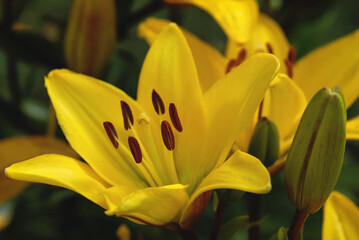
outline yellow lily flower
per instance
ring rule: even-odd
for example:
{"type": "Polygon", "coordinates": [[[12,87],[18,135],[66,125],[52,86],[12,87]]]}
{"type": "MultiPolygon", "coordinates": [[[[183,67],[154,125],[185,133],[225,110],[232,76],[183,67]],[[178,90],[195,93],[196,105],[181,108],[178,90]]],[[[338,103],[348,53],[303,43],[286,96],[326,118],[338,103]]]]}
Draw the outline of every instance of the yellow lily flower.
{"type": "Polygon", "coordinates": [[[338,192],[332,192],[324,206],[323,216],[322,237],[323,240],[327,240],[331,239],[340,240],[359,239],[359,230],[358,226],[359,218],[359,208],[348,198],[342,194],[338,192]]]}
{"type": "Polygon", "coordinates": [[[11,166],[6,169],[6,175],[10,178],[44,183],[64,187],[77,192],[106,209],[106,214],[127,218],[135,222],[165,227],[171,229],[189,229],[195,224],[205,207],[213,189],[224,188],[235,189],[256,193],[267,193],[271,188],[269,173],[259,160],[245,153],[237,151],[226,161],[233,142],[249,122],[261,100],[270,82],[278,70],[278,60],[270,54],[259,54],[250,59],[218,81],[204,93],[201,89],[194,61],[189,47],[184,36],[174,23],[165,28],[152,45],[145,60],[140,76],[136,102],[120,90],[104,82],[66,70],[53,70],[46,79],[46,85],[60,124],[70,144],[82,157],[86,163],[60,155],[44,155],[11,166]]]}
{"type": "MultiPolygon", "coordinates": [[[[270,31],[272,34],[262,35],[262,42],[268,41],[271,47],[271,51],[278,57],[281,62],[281,68],[280,72],[286,72],[289,77],[293,79],[293,84],[297,85],[297,90],[291,89],[290,92],[282,92],[277,97],[282,99],[281,105],[288,105],[287,109],[292,109],[293,115],[286,111],[282,112],[282,116],[288,121],[275,122],[280,132],[283,125],[293,128],[290,135],[293,135],[298,124],[298,120],[303,112],[306,101],[297,97],[298,105],[286,102],[287,97],[296,94],[305,96],[308,101],[317,91],[324,87],[329,87],[338,86],[344,93],[347,109],[353,104],[359,95],[359,67],[358,69],[359,54],[355,50],[359,44],[359,30],[352,33],[315,50],[306,55],[297,62],[295,60],[293,48],[289,48],[287,56],[284,54],[289,47],[284,43],[282,34],[273,34],[281,31],[278,24],[269,24],[269,22],[275,22],[267,17],[267,24],[261,24],[268,34],[270,31]],[[288,116],[296,116],[292,119],[288,120],[288,116]],[[272,37],[278,36],[277,40],[272,37]],[[283,44],[278,44],[283,41],[283,44]]],[[[359,140],[359,116],[347,121],[347,139],[352,140],[359,140]]],[[[228,49],[233,52],[239,51],[243,51],[246,45],[255,45],[259,40],[261,36],[257,36],[252,41],[234,51],[233,41],[229,41],[228,49]]],[[[291,141],[284,145],[286,146],[281,146],[281,153],[284,154],[291,141]]],[[[268,96],[265,96],[264,104],[268,96]]],[[[264,110],[268,107],[263,106],[264,110]]],[[[260,23],[262,18],[259,18],[260,23]]],[[[266,116],[270,119],[272,117],[266,116]]]]}
{"type": "Polygon", "coordinates": [[[29,184],[29,183],[21,181],[11,180],[5,177],[4,172],[5,168],[12,164],[26,160],[37,156],[43,154],[47,154],[51,153],[62,154],[76,158],[78,155],[72,150],[68,144],[61,140],[58,140],[51,137],[41,136],[23,136],[19,137],[13,137],[0,140],[0,204],[4,203],[24,190],[29,184]]]}
{"type": "MultiPolygon", "coordinates": [[[[276,55],[281,62],[281,67],[280,72],[285,73],[297,84],[304,93],[308,101],[317,91],[324,87],[331,87],[336,86],[340,87],[344,94],[346,102],[348,108],[352,105],[359,95],[359,70],[358,66],[359,56],[357,49],[359,44],[359,30],[330,43],[311,52],[302,58],[296,64],[295,59],[295,49],[289,46],[288,41],[281,27],[272,18],[260,13],[249,41],[244,44],[239,44],[240,42],[230,34],[227,31],[234,33],[238,31],[237,27],[233,23],[227,26],[233,28],[226,31],[228,37],[228,42],[226,52],[227,59],[235,59],[238,53],[245,50],[248,57],[258,51],[263,51],[270,52],[276,55]]],[[[355,140],[359,140],[359,117],[348,120],[347,125],[347,131],[348,139],[355,140]]],[[[238,14],[238,9],[227,8],[224,12],[220,6],[211,10],[212,11],[223,11],[217,14],[228,14],[229,17],[233,14],[238,14]]],[[[199,7],[198,1],[202,2],[206,0],[176,0],[177,3],[190,3],[199,7]]],[[[303,109],[297,107],[297,115],[303,112],[303,109]]],[[[223,23],[215,18],[222,27],[223,23]]],[[[227,5],[218,0],[218,4],[227,5]]],[[[298,125],[294,122],[293,127],[298,125]]],[[[234,17],[232,21],[237,21],[234,17]]]]}

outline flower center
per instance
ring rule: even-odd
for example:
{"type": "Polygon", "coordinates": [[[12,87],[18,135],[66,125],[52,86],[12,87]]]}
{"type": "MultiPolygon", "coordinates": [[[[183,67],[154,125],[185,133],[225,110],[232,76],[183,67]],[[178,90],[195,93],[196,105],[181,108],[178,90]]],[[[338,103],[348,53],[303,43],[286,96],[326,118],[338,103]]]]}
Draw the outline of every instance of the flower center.
{"type": "Polygon", "coordinates": [[[132,160],[128,163],[135,167],[134,170],[140,172],[150,186],[160,186],[166,184],[179,183],[173,156],[173,152],[175,148],[175,136],[173,128],[178,132],[182,132],[183,128],[176,105],[170,102],[168,109],[168,116],[166,116],[166,105],[157,91],[153,89],[151,97],[152,102],[155,112],[158,116],[159,127],[150,124],[150,119],[148,115],[143,112],[138,116],[137,121],[134,121],[133,113],[128,103],[122,100],[121,107],[123,122],[123,127],[128,133],[127,143],[119,139],[122,135],[119,136],[114,125],[108,121],[103,122],[104,129],[111,143],[119,152],[122,158],[127,161],[132,160]],[[155,142],[155,137],[151,134],[155,134],[160,129],[162,145],[155,142]],[[131,163],[134,159],[136,164],[131,163]]]}

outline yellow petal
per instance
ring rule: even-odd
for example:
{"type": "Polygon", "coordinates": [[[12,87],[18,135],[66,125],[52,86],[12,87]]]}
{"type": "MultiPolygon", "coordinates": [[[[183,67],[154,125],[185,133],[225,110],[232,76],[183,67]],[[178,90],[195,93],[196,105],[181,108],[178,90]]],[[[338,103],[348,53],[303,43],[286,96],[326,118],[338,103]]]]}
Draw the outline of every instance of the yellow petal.
{"type": "Polygon", "coordinates": [[[284,61],[287,57],[289,49],[289,44],[287,39],[283,31],[277,22],[276,22],[268,16],[264,14],[260,14],[257,24],[253,31],[253,35],[247,43],[240,45],[230,38],[227,43],[226,56],[231,59],[236,58],[239,52],[243,49],[247,50],[247,55],[251,56],[260,50],[268,51],[266,44],[268,43],[272,46],[273,52],[279,59],[281,62],[281,68],[280,72],[286,73],[284,61]]]}
{"type": "Polygon", "coordinates": [[[204,151],[205,161],[201,165],[203,169],[212,169],[216,164],[224,161],[231,147],[240,134],[250,122],[254,113],[255,112],[264,96],[265,92],[278,69],[279,65],[278,59],[272,55],[262,53],[254,56],[243,63],[233,70],[222,79],[216,82],[205,94],[205,102],[207,110],[207,114],[209,119],[209,133],[207,141],[207,145],[204,151]],[[217,151],[222,149],[222,153],[217,151]]]}
{"type": "Polygon", "coordinates": [[[196,6],[202,9],[212,16],[217,22],[221,27],[228,37],[238,42],[244,42],[248,40],[256,23],[258,15],[258,4],[253,0],[220,0],[222,1],[214,0],[165,0],[165,2],[173,4],[191,4],[196,6]]]}
{"type": "Polygon", "coordinates": [[[286,154],[292,141],[300,120],[305,109],[307,104],[307,101],[305,96],[301,89],[285,74],[278,74],[276,78],[272,81],[268,90],[265,96],[263,106],[263,112],[262,116],[266,117],[275,123],[278,129],[280,137],[280,156],[286,154]]]}
{"type": "MultiPolygon", "coordinates": [[[[127,158],[118,150],[113,146],[106,133],[103,126],[103,122],[108,121],[112,122],[117,131],[120,143],[126,143],[118,149],[129,152],[127,144],[128,133],[124,128],[124,123],[121,108],[121,101],[125,101],[131,107],[134,118],[137,118],[143,110],[138,106],[136,102],[120,90],[104,82],[81,74],[77,74],[67,70],[55,70],[50,73],[46,79],[46,86],[57,116],[60,125],[67,139],[71,145],[90,166],[104,179],[113,185],[120,184],[146,186],[142,179],[138,174],[138,167],[139,168],[132,157],[127,158]]],[[[138,127],[137,123],[134,127],[138,127]]]]}
{"type": "Polygon", "coordinates": [[[0,167],[0,203],[4,202],[16,195],[20,193],[29,183],[20,181],[10,180],[5,177],[4,172],[5,168],[15,163],[26,160],[39,155],[53,153],[62,154],[76,158],[77,154],[71,149],[69,145],[62,141],[53,138],[42,136],[27,136],[25,137],[16,137],[4,139],[0,141],[0,160],[1,158],[0,167]]]}
{"type": "Polygon", "coordinates": [[[42,183],[67,188],[80,194],[99,205],[102,207],[106,206],[103,196],[100,195],[109,185],[103,180],[92,170],[90,166],[83,162],[69,157],[53,154],[46,154],[18,163],[12,165],[5,170],[5,173],[8,178],[24,181],[42,183]]]}
{"type": "MultiPolygon", "coordinates": [[[[196,36],[181,28],[190,48],[197,68],[198,74],[199,79],[202,91],[205,92],[216,81],[222,77],[225,73],[226,61],[222,54],[220,53],[214,48],[205,42],[200,39],[196,36]]],[[[170,22],[167,20],[158,19],[154,18],[148,18],[138,26],[138,35],[146,39],[149,44],[152,44],[158,35],[170,22]]]]}
{"type": "Polygon", "coordinates": [[[231,157],[220,166],[213,170],[201,183],[194,193],[192,194],[181,218],[180,223],[185,222],[186,216],[190,214],[185,210],[189,209],[190,204],[201,194],[210,190],[217,189],[232,189],[261,194],[268,193],[271,189],[271,185],[269,173],[260,160],[244,152],[236,151],[231,157]]]}
{"type": "Polygon", "coordinates": [[[346,130],[346,138],[349,140],[359,140],[359,116],[356,117],[351,119],[347,121],[346,130]]]}
{"type": "Polygon", "coordinates": [[[318,90],[324,87],[332,87],[336,86],[340,87],[344,94],[347,106],[349,107],[357,98],[359,93],[359,70],[358,66],[359,62],[359,29],[353,33],[343,37],[311,52],[307,55],[300,59],[294,68],[294,79],[304,92],[309,100],[318,90]]]}
{"type": "Polygon", "coordinates": [[[119,198],[115,191],[103,192],[108,201],[117,207],[106,212],[109,215],[115,215],[119,217],[124,217],[138,221],[147,224],[159,226],[165,225],[172,222],[177,222],[176,218],[183,206],[188,201],[188,196],[186,192],[186,186],[179,184],[172,185],[168,185],[160,187],[147,188],[136,191],[126,196],[119,198]]]}
{"type": "MultiPolygon", "coordinates": [[[[265,95],[263,103],[262,113],[262,117],[266,117],[275,123],[279,132],[280,140],[280,156],[285,155],[289,148],[302,115],[307,104],[307,101],[305,96],[301,89],[285,74],[278,74],[271,83],[265,95]]],[[[258,117],[258,112],[257,110],[252,121],[237,140],[236,143],[241,151],[247,151],[258,117]]]]}
{"type": "Polygon", "coordinates": [[[326,202],[324,206],[324,217],[322,231],[322,239],[325,240],[333,239],[338,240],[344,240],[359,239],[359,230],[358,226],[359,220],[359,210],[357,206],[349,199],[343,195],[338,192],[333,192],[330,196],[326,202]]]}
{"type": "MultiPolygon", "coordinates": [[[[194,164],[192,160],[198,158],[196,154],[200,153],[196,150],[202,146],[206,125],[203,98],[197,75],[195,64],[189,47],[185,38],[179,28],[175,24],[171,23],[161,32],[156,40],[152,45],[147,55],[142,68],[138,89],[138,101],[150,114],[157,124],[161,122],[160,118],[156,113],[152,101],[152,94],[153,88],[161,97],[165,106],[165,115],[160,117],[171,123],[168,106],[173,102],[176,106],[179,118],[183,128],[183,132],[178,132],[173,127],[175,142],[174,157],[177,171],[181,183],[188,184],[188,180],[183,180],[182,176],[193,170],[188,167],[194,164]]],[[[159,144],[158,150],[164,145],[161,137],[159,133],[154,141],[159,144]]]]}

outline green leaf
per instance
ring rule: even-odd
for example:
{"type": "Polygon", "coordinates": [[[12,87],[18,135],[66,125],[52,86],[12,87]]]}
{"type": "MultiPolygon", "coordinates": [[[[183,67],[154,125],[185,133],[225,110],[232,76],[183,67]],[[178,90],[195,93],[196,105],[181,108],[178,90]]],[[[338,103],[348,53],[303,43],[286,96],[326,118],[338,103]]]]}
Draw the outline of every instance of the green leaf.
{"type": "Polygon", "coordinates": [[[287,231],[287,229],[283,227],[280,227],[280,228],[277,233],[276,233],[268,240],[288,240],[287,231]]]}
{"type": "Polygon", "coordinates": [[[213,211],[215,212],[217,209],[219,203],[219,199],[218,195],[216,191],[214,191],[212,196],[213,198],[212,197],[213,201],[213,211]]]}

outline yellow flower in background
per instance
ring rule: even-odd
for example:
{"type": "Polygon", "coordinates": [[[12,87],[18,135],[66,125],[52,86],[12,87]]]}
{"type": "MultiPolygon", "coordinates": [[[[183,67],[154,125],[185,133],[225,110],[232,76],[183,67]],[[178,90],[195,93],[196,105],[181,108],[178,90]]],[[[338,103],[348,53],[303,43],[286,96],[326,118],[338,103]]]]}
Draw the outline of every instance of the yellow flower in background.
{"type": "Polygon", "coordinates": [[[322,240],[340,240],[359,239],[359,230],[358,226],[359,220],[359,208],[348,198],[342,194],[338,192],[332,192],[325,204],[323,213],[322,240]]]}
{"type": "Polygon", "coordinates": [[[53,70],[46,79],[46,85],[60,124],[70,144],[87,163],[60,155],[44,155],[6,168],[6,175],[10,178],[44,183],[64,187],[77,192],[106,209],[106,214],[127,218],[138,223],[163,226],[172,229],[189,229],[197,222],[209,199],[211,190],[221,188],[234,189],[256,193],[267,193],[271,188],[269,173],[259,160],[245,153],[237,151],[226,161],[233,142],[249,122],[261,100],[270,82],[278,70],[278,60],[270,54],[258,54],[233,70],[204,92],[201,87],[196,68],[190,49],[184,36],[175,24],[170,24],[155,40],[148,53],[141,71],[136,102],[118,88],[92,78],[66,70],[53,70]]]}
{"type": "Polygon", "coordinates": [[[0,216],[0,231],[9,225],[11,221],[13,213],[12,207],[10,203],[10,199],[21,193],[30,184],[26,182],[14,180],[11,180],[5,177],[4,172],[5,168],[12,164],[17,163],[42,154],[47,154],[51,153],[62,154],[76,158],[79,156],[72,150],[68,144],[61,140],[58,140],[50,137],[42,136],[22,136],[20,137],[13,137],[0,140],[0,216]]]}
{"type": "MultiPolygon", "coordinates": [[[[258,52],[268,52],[277,56],[281,63],[280,73],[271,84],[258,111],[252,121],[235,143],[234,149],[248,150],[250,140],[259,117],[266,117],[277,125],[280,137],[280,156],[285,157],[293,138],[303,112],[308,101],[317,91],[326,86],[330,87],[337,86],[341,88],[345,96],[347,107],[350,107],[357,98],[359,93],[359,52],[354,50],[359,47],[359,30],[313,51],[296,62],[296,53],[294,48],[290,47],[287,39],[283,31],[275,21],[266,15],[253,12],[252,10],[242,6],[245,2],[255,4],[255,1],[228,0],[222,1],[188,0],[166,0],[166,2],[177,4],[192,4],[206,11],[212,15],[228,36],[228,41],[225,57],[209,45],[187,31],[183,30],[192,50],[199,74],[205,75],[206,68],[212,76],[222,76],[238,65],[258,52]],[[256,19],[254,24],[250,21],[240,21],[247,27],[252,27],[248,41],[242,41],[234,37],[242,27],[233,23],[226,23],[230,21],[238,21],[238,17],[249,15],[248,19],[256,19]],[[222,15],[226,17],[217,17],[222,15]]],[[[143,37],[151,44],[158,31],[167,25],[169,21],[152,18],[148,18],[145,22],[141,23],[138,29],[139,36],[143,37]]],[[[359,140],[359,116],[348,121],[347,126],[347,139],[359,140]]],[[[201,85],[208,87],[215,82],[217,78],[205,78],[209,80],[201,85]]]]}
{"type": "Polygon", "coordinates": [[[65,35],[64,50],[66,63],[69,68],[74,71],[97,77],[101,75],[108,62],[116,42],[116,19],[115,4],[114,0],[74,0],[72,6],[65,35]]]}
{"type": "Polygon", "coordinates": [[[118,228],[116,232],[116,236],[117,236],[119,240],[131,240],[131,232],[127,225],[125,224],[121,224],[118,228]]]}
{"type": "Polygon", "coordinates": [[[240,43],[246,42],[250,39],[257,20],[259,8],[257,2],[254,0],[190,0],[165,0],[163,1],[169,4],[189,4],[194,5],[202,9],[210,14],[218,23],[226,34],[228,36],[236,41],[240,43]]]}

